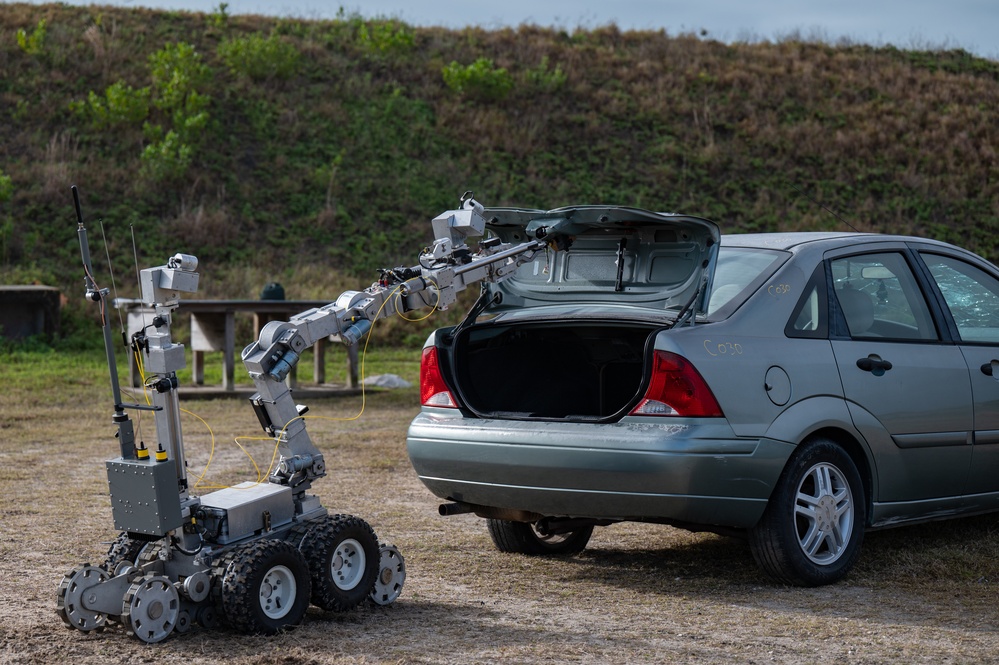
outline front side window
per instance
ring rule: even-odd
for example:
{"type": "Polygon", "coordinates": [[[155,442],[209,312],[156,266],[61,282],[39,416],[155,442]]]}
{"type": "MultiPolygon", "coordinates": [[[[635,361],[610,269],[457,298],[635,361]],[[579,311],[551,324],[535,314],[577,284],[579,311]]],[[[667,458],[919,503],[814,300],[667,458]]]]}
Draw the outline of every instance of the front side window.
{"type": "Polygon", "coordinates": [[[846,257],[832,260],[830,265],[832,274],[834,291],[838,304],[844,315],[851,338],[881,338],[903,340],[936,340],[938,336],[927,305],[910,268],[903,255],[897,251],[846,257]]]}
{"type": "Polygon", "coordinates": [[[999,280],[977,267],[955,258],[936,254],[922,253],[922,257],[930,271],[944,299],[956,325],[962,341],[989,343],[999,343],[999,280]]]}

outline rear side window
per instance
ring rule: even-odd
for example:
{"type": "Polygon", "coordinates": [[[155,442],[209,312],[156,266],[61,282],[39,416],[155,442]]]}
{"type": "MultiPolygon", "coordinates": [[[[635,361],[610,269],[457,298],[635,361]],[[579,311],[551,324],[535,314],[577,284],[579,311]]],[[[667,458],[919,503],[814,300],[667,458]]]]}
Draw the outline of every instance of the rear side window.
{"type": "Polygon", "coordinates": [[[977,267],[955,258],[923,252],[922,257],[930,271],[945,301],[955,323],[962,341],[989,343],[999,343],[999,280],[977,267]]]}
{"type": "Polygon", "coordinates": [[[785,333],[788,337],[817,338],[823,339],[828,337],[828,306],[825,265],[821,263],[816,269],[807,284],[785,328],[785,333]]]}
{"type": "Polygon", "coordinates": [[[832,260],[831,267],[835,297],[844,315],[851,338],[877,338],[911,340],[934,340],[938,338],[927,304],[907,262],[901,253],[886,252],[853,256],[832,260]]]}
{"type": "Polygon", "coordinates": [[[733,311],[755,290],[748,287],[759,283],[768,278],[781,263],[785,255],[777,251],[754,248],[728,247],[722,245],[719,249],[711,293],[708,302],[706,314],[710,315],[724,308],[733,311]]]}
{"type": "Polygon", "coordinates": [[[800,304],[795,316],[792,321],[792,329],[797,332],[810,333],[818,331],[820,326],[822,313],[820,309],[819,289],[813,287],[808,291],[800,304]]]}

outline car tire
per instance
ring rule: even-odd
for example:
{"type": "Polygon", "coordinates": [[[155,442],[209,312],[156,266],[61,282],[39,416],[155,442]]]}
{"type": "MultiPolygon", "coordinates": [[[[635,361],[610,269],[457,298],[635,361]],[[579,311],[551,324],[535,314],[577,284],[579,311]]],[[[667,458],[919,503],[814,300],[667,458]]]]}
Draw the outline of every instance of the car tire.
{"type": "Polygon", "coordinates": [[[593,527],[588,526],[564,533],[543,535],[539,533],[534,524],[496,519],[487,519],[487,529],[497,549],[502,552],[532,555],[564,555],[573,554],[583,551],[592,535],[593,527]]]}
{"type": "Polygon", "coordinates": [[[828,439],[813,439],[801,445],[782,472],[762,518],[750,531],[750,545],[754,558],[763,571],[778,582],[798,586],[819,586],[836,582],[846,575],[859,556],[866,520],[866,499],[862,482],[855,463],[843,448],[828,439]]]}

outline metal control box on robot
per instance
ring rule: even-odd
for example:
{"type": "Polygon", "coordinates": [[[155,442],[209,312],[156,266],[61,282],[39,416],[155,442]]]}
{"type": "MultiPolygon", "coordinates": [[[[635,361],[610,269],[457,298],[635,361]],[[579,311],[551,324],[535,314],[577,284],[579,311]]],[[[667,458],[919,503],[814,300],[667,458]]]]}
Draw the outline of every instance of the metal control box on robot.
{"type": "Polygon", "coordinates": [[[183,525],[175,464],[168,461],[142,460],[116,458],[106,461],[106,465],[110,498],[115,529],[159,538],[183,525]]]}
{"type": "Polygon", "coordinates": [[[249,481],[205,495],[201,498],[202,524],[219,544],[227,544],[267,530],[273,530],[290,523],[296,513],[291,487],[268,482],[258,483],[249,481]]]}

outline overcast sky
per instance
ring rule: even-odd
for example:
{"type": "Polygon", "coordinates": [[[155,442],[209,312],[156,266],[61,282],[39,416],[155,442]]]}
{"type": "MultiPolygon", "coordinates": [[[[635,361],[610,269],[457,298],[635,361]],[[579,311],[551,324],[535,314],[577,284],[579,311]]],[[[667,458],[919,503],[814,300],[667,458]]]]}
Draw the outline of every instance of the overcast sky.
{"type": "MultiPolygon", "coordinates": [[[[460,28],[470,24],[493,28],[531,23],[546,26],[591,28],[613,22],[623,29],[664,29],[670,34],[707,31],[707,37],[727,42],[776,40],[794,33],[835,43],[842,39],[877,45],[891,44],[901,48],[961,48],[985,57],[999,60],[999,0],[407,0],[375,0],[331,2],[324,0],[228,0],[229,13],[251,13],[306,18],[334,18],[341,4],[348,13],[356,12],[366,17],[395,17],[414,25],[437,25],[460,28]]],[[[219,6],[219,0],[105,0],[99,4],[154,7],[209,12],[219,6]]],[[[76,0],[68,4],[91,4],[76,0]]]]}

